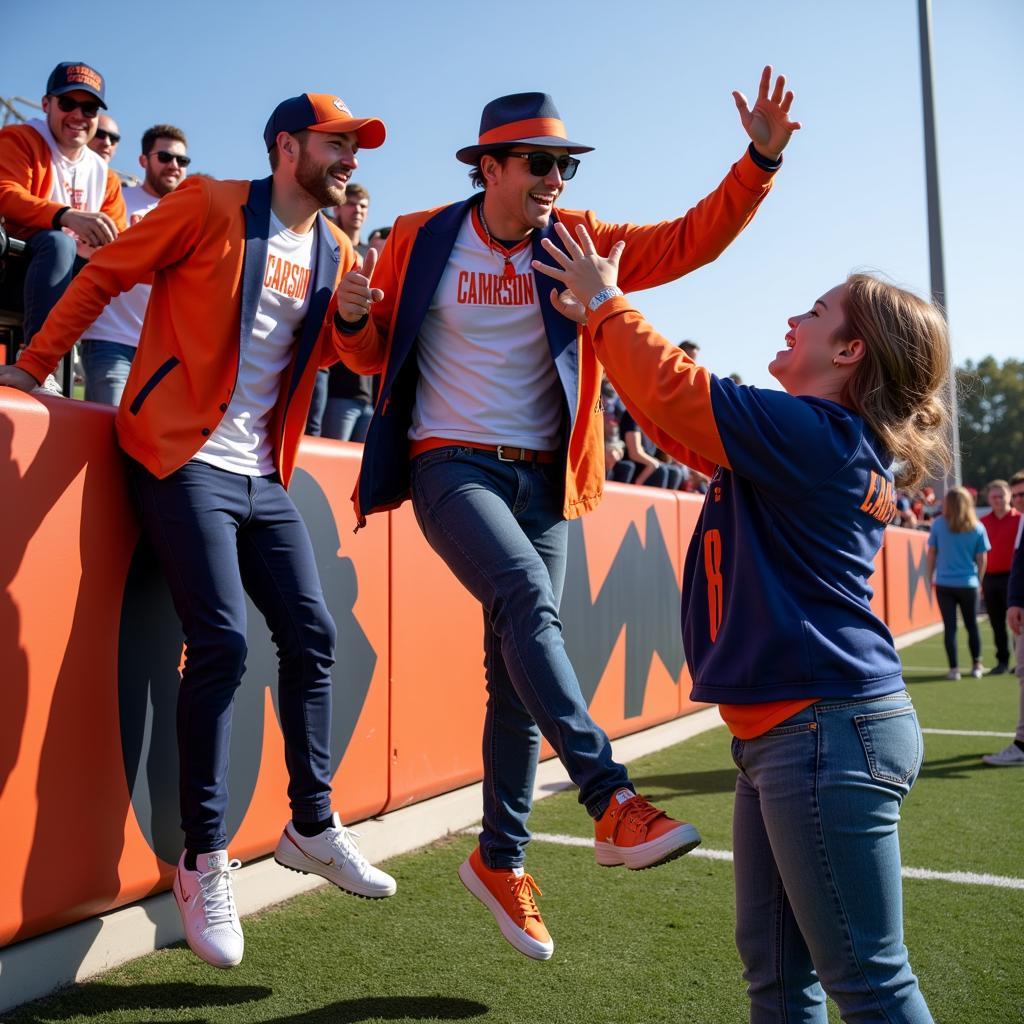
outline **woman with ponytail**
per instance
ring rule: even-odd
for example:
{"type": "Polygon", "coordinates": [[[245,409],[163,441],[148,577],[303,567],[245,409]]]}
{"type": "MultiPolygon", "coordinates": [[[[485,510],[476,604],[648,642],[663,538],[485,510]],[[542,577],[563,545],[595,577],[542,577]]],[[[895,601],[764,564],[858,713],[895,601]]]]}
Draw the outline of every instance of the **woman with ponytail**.
{"type": "Polygon", "coordinates": [[[903,935],[900,855],[897,830],[900,806],[917,776],[924,755],[921,734],[890,633],[872,611],[870,578],[885,528],[895,514],[895,486],[912,486],[949,463],[945,393],[951,359],[944,317],[930,303],[869,275],[854,275],[821,296],[806,313],[790,318],[784,346],[768,367],[785,391],[740,386],[707,372],[654,330],[615,285],[622,242],[601,259],[582,226],[576,239],[558,224],[563,250],[543,242],[557,266],[533,263],[567,287],[550,298],[559,311],[587,325],[587,333],[618,394],[658,447],[713,478],[685,561],[682,614],[684,646],[697,701],[716,702],[733,735],[732,750],[737,767],[733,849],[737,913],[736,935],[754,1022],[826,1022],[825,993],[835,999],[843,1021],[925,1024],[933,1021],[908,961],[903,935]]]}

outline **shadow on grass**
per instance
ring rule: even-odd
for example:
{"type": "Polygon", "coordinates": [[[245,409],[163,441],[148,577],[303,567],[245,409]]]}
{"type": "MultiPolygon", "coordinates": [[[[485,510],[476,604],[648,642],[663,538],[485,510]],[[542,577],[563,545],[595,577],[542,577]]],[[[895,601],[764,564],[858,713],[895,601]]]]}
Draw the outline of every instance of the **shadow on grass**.
{"type": "Polygon", "coordinates": [[[990,773],[992,769],[981,761],[982,753],[966,753],[943,759],[930,760],[926,759],[921,769],[919,778],[950,779],[962,779],[979,772],[990,773]]]}
{"type": "Polygon", "coordinates": [[[436,996],[383,996],[344,1000],[316,1009],[290,1016],[275,1018],[264,1024],[357,1024],[361,1022],[375,1020],[463,1020],[487,1014],[490,1008],[484,1004],[470,1000],[436,996]]]}
{"type": "Polygon", "coordinates": [[[719,793],[732,793],[735,789],[737,771],[734,767],[726,769],[656,775],[630,776],[638,792],[655,801],[669,797],[719,793]]]}
{"type": "MultiPolygon", "coordinates": [[[[37,1003],[3,1019],[22,1024],[40,1024],[77,1017],[100,1017],[109,1014],[151,1010],[175,1010],[233,1006],[265,999],[273,995],[273,990],[264,986],[229,986],[180,982],[116,985],[92,982],[79,985],[73,989],[37,1003]]],[[[202,1016],[188,1022],[179,1020],[179,1024],[205,1024],[207,1017],[202,1016]]],[[[157,1024],[157,1017],[146,1017],[147,1024],[157,1024]]]]}

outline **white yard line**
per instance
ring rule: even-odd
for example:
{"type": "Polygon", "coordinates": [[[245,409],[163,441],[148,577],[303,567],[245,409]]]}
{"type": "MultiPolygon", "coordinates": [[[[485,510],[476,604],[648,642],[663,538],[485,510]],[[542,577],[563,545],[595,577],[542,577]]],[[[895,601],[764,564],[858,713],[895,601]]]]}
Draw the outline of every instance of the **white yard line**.
{"type": "MultiPolygon", "coordinates": [[[[901,871],[904,878],[934,881],[942,881],[963,885],[987,886],[1015,890],[1024,890],[1024,878],[1019,878],[959,871],[945,872],[904,866],[901,871]]],[[[567,846],[593,848],[593,839],[558,834],[534,833],[533,840],[567,846]]],[[[732,851],[712,849],[700,847],[690,852],[687,856],[722,861],[733,861],[732,851]]],[[[475,834],[476,829],[464,831],[475,834]]]]}
{"type": "Polygon", "coordinates": [[[922,728],[922,733],[929,734],[959,736],[991,737],[1000,738],[1013,738],[1016,734],[1011,732],[976,731],[934,728],[922,728]]]}

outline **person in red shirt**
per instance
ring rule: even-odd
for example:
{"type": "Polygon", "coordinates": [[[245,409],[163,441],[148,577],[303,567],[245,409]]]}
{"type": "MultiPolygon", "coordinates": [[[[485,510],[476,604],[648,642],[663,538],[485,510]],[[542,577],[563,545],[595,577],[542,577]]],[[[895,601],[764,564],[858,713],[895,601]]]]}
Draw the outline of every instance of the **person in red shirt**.
{"type": "Polygon", "coordinates": [[[996,650],[996,663],[989,675],[1004,675],[1009,669],[1009,646],[1006,622],[1007,610],[1007,590],[1014,548],[1020,522],[1020,513],[1010,506],[1010,487],[1006,480],[997,479],[988,484],[987,491],[988,503],[992,510],[980,520],[988,535],[991,546],[986,573],[982,583],[985,606],[993,633],[996,650]]]}

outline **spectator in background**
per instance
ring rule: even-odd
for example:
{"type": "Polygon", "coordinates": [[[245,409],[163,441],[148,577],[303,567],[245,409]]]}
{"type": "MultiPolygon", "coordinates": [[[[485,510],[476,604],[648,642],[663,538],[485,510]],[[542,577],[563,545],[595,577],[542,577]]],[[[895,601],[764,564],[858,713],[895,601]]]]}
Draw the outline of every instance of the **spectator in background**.
{"type": "Polygon", "coordinates": [[[391,227],[388,226],[376,229],[370,233],[367,243],[370,248],[374,248],[379,254],[383,249],[386,241],[391,231],[391,227]]]}
{"type": "MultiPolygon", "coordinates": [[[[318,374],[306,430],[307,435],[329,437],[337,440],[363,442],[373,409],[373,378],[352,373],[343,363],[336,363],[333,367],[318,374]]],[[[368,212],[370,199],[368,190],[358,183],[350,182],[345,189],[345,202],[334,208],[334,219],[361,259],[370,246],[362,241],[361,232],[368,212]]]]}
{"type": "Polygon", "coordinates": [[[1010,479],[1009,484],[1011,505],[1018,514],[1024,517],[1024,469],[1013,475],[1010,479]]]}
{"type": "Polygon", "coordinates": [[[964,621],[973,664],[971,674],[975,678],[980,678],[984,671],[981,659],[981,641],[977,624],[978,593],[981,580],[984,576],[990,543],[984,527],[978,522],[970,492],[965,487],[955,487],[947,491],[943,502],[942,515],[934,520],[928,539],[927,564],[929,576],[934,579],[936,595],[943,619],[945,647],[949,668],[946,679],[957,680],[961,678],[958,666],[956,613],[959,608],[964,621]]]}
{"type": "Polygon", "coordinates": [[[695,361],[697,361],[697,354],[700,348],[699,344],[691,340],[684,340],[679,343],[680,348],[690,358],[695,361]]]}
{"type": "Polygon", "coordinates": [[[601,394],[605,448],[605,479],[614,479],[614,467],[625,457],[625,447],[621,437],[619,422],[621,403],[610,381],[602,373],[601,394]]]}
{"type": "MultiPolygon", "coordinates": [[[[151,288],[148,283],[141,283],[114,297],[82,338],[81,353],[85,379],[85,400],[109,405],[119,405],[138,344],[151,288]]],[[[129,226],[136,224],[155,207],[161,198],[175,189],[185,178],[190,159],[187,153],[187,139],[182,129],[169,125],[156,125],[147,130],[142,137],[139,163],[145,174],[141,185],[126,187],[123,192],[129,226]]]]}
{"type": "Polygon", "coordinates": [[[619,426],[625,449],[624,457],[613,468],[613,479],[620,482],[664,488],[668,486],[669,476],[667,467],[656,455],[657,447],[642,431],[629,410],[625,409],[620,417],[619,426]]]}
{"type": "Polygon", "coordinates": [[[1020,513],[1010,507],[1010,486],[1006,480],[993,480],[987,487],[988,504],[992,510],[981,519],[991,546],[987,566],[982,585],[985,607],[993,633],[996,652],[996,663],[990,672],[991,676],[1005,674],[1009,669],[1009,646],[1006,622],[1007,606],[1007,591],[1014,548],[1020,523],[1020,513]]]}
{"type": "Polygon", "coordinates": [[[738,373],[734,372],[728,375],[729,379],[730,379],[737,385],[742,385],[743,383],[741,376],[738,373]]]}
{"type": "Polygon", "coordinates": [[[28,240],[24,306],[24,338],[30,342],[76,273],[95,249],[114,240],[127,225],[120,180],[99,155],[87,147],[97,129],[100,108],[105,108],[103,76],[82,61],[59,63],[49,76],[42,102],[44,118],[0,128],[0,216],[6,218],[11,235],[28,240]]]}
{"type": "Polygon", "coordinates": [[[983,763],[994,766],[1024,766],[1024,536],[1024,470],[1010,478],[1011,499],[1021,516],[1018,520],[1018,529],[1015,548],[1008,585],[1007,601],[1008,607],[1008,624],[1015,638],[1015,656],[1020,698],[1018,721],[1014,741],[1000,752],[982,756],[983,763]]]}
{"type": "Polygon", "coordinates": [[[94,136],[88,147],[95,152],[107,163],[111,164],[121,138],[118,125],[112,117],[105,113],[100,113],[98,120],[98,126],[94,136]]]}

